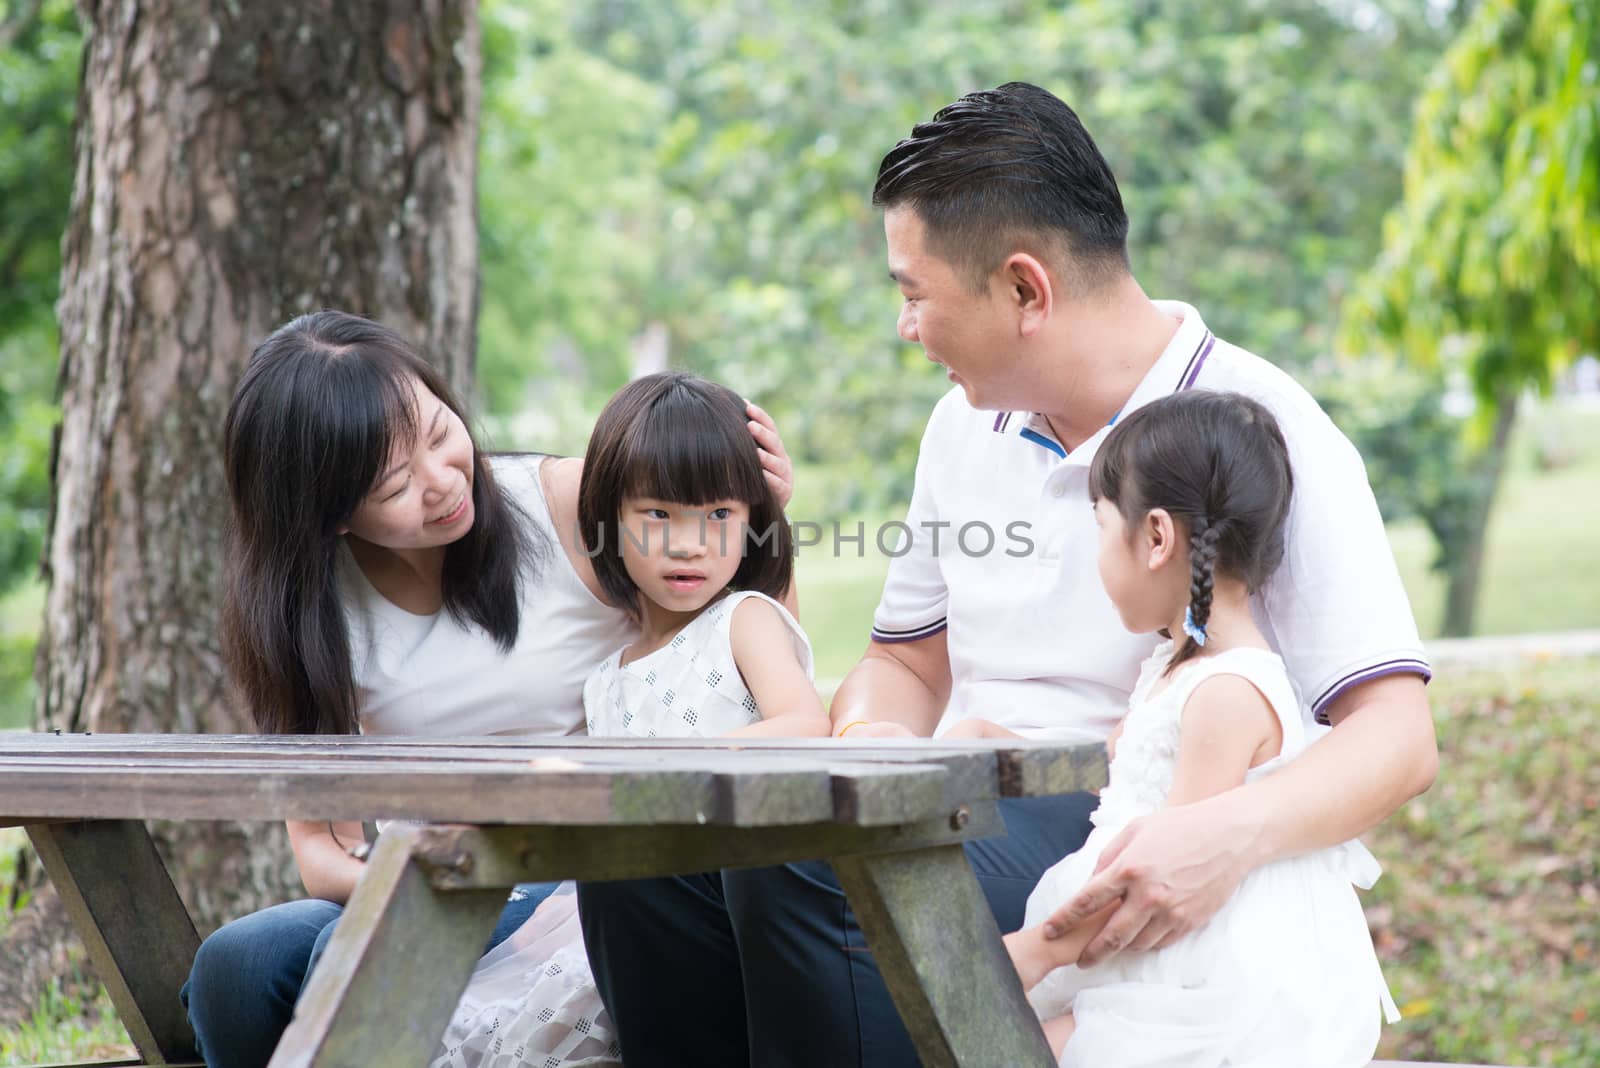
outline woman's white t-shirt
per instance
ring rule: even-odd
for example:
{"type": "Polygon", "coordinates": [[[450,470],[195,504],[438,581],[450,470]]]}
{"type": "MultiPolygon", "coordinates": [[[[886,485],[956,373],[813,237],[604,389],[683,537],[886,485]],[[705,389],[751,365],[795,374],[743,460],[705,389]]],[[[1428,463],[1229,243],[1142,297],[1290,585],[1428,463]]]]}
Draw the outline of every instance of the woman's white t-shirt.
{"type": "Polygon", "coordinates": [[[476,623],[458,621],[447,610],[421,617],[385,599],[366,578],[347,549],[340,549],[340,577],[362,733],[457,736],[581,734],[585,729],[582,690],[589,671],[637,633],[622,612],[599,602],[574,571],[557,536],[540,480],[541,456],[497,456],[489,461],[505,496],[520,505],[545,545],[532,577],[523,579],[518,637],[507,653],[476,623]]]}

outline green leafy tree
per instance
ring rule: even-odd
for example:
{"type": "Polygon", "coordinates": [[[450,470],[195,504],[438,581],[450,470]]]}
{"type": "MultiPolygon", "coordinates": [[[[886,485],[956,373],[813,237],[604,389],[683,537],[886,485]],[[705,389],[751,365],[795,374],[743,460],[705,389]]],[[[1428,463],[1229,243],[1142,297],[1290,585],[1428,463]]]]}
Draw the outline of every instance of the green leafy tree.
{"type": "Polygon", "coordinates": [[[1424,365],[1463,368],[1479,403],[1462,462],[1423,514],[1439,545],[1438,566],[1447,576],[1446,634],[1471,633],[1481,578],[1487,522],[1501,477],[1519,395],[1527,388],[1547,389],[1555,373],[1577,354],[1600,348],[1600,123],[1600,0],[1484,0],[1432,75],[1420,100],[1406,166],[1404,200],[1386,224],[1383,253],[1347,306],[1347,343],[1357,352],[1386,347],[1424,365]]]}
{"type": "MultiPolygon", "coordinates": [[[[53,309],[58,291],[61,235],[65,228],[72,184],[72,123],[81,41],[70,0],[0,4],[0,598],[37,573],[50,496],[48,468],[51,430],[60,417],[53,401],[58,338],[53,309]]],[[[0,619],[0,726],[25,724],[31,712],[34,639],[32,623],[0,619]]]]}
{"type": "Polygon", "coordinates": [[[672,361],[724,379],[774,409],[797,456],[848,474],[829,498],[845,509],[904,494],[920,426],[944,381],[893,334],[895,292],[885,277],[880,219],[868,200],[879,157],[914,124],[960,93],[1018,78],[1046,84],[1081,111],[1119,173],[1133,220],[1133,262],[1153,294],[1191,299],[1218,330],[1285,364],[1305,366],[1329,351],[1331,315],[1358,269],[1376,254],[1382,212],[1398,199],[1409,101],[1449,36],[1439,8],[1398,0],[1351,7],[1301,0],[1220,8],[1194,0],[1175,3],[879,0],[818,5],[790,0],[684,0],[670,5],[613,0],[576,6],[486,6],[483,364],[546,375],[533,398],[547,424],[578,367],[599,396],[621,383],[644,330],[660,326],[672,361]],[[524,147],[502,154],[499,138],[524,147]]]}
{"type": "MultiPolygon", "coordinates": [[[[53,309],[58,290],[61,234],[65,228],[72,184],[72,121],[81,41],[70,1],[58,0],[48,3],[0,4],[0,149],[0,363],[0,595],[37,567],[49,498],[47,462],[50,432],[57,418],[51,402],[57,341],[53,309]]],[[[0,676],[17,673],[0,666],[0,676]]]]}

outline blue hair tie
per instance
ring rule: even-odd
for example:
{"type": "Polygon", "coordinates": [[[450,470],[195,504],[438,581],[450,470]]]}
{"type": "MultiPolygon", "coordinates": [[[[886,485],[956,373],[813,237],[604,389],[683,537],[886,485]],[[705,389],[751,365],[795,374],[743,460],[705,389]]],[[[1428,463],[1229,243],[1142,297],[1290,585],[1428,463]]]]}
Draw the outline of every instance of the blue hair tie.
{"type": "Polygon", "coordinates": [[[1183,627],[1184,633],[1198,645],[1203,647],[1206,643],[1207,637],[1206,628],[1202,625],[1197,625],[1194,621],[1192,606],[1188,606],[1186,612],[1183,627]]]}

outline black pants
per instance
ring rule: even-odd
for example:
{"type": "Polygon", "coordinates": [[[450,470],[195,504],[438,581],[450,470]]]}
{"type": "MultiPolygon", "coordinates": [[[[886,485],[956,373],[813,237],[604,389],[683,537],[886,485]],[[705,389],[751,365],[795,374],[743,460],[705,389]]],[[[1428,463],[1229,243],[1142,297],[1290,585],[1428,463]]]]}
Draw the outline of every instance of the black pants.
{"type": "MultiPolygon", "coordinates": [[[[887,1068],[919,1062],[838,881],[825,861],[765,868],[728,870],[672,878],[579,884],[578,893],[583,932],[599,990],[616,1026],[628,1068],[695,1065],[815,1068],[887,1068]]],[[[1027,898],[1046,868],[1083,844],[1097,799],[1086,793],[1054,797],[1004,800],[999,804],[1008,835],[967,843],[966,852],[1002,933],[1020,928],[1027,898]]]]}

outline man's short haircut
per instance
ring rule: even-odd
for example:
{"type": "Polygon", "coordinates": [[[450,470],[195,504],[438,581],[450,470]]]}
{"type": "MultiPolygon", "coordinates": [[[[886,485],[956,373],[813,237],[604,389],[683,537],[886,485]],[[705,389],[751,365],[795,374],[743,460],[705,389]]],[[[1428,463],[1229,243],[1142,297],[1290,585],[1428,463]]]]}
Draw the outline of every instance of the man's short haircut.
{"type": "Polygon", "coordinates": [[[1127,272],[1127,219],[1115,178],[1104,158],[1073,110],[1050,92],[1025,82],[1010,82],[995,89],[969,93],[919,124],[881,160],[872,203],[886,210],[905,206],[914,209],[926,228],[929,250],[953,264],[979,292],[1007,256],[1018,249],[1060,260],[1076,290],[1086,293],[1127,272]]]}

